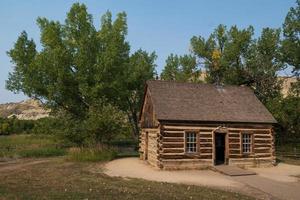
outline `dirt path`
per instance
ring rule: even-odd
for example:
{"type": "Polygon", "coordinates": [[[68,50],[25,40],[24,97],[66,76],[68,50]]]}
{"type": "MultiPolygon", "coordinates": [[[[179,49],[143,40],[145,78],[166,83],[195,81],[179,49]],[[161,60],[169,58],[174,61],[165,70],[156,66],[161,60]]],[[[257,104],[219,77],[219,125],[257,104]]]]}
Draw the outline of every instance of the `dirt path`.
{"type": "Polygon", "coordinates": [[[44,163],[49,162],[54,160],[52,159],[22,159],[18,160],[12,161],[0,163],[0,173],[3,172],[12,172],[16,170],[24,168],[28,166],[44,163]]]}
{"type": "Polygon", "coordinates": [[[227,176],[208,170],[197,170],[175,171],[164,171],[152,168],[144,162],[136,158],[126,158],[115,160],[106,164],[104,173],[110,176],[115,176],[131,178],[140,178],[154,181],[189,184],[221,188],[227,190],[238,191],[259,199],[299,199],[300,193],[300,183],[298,178],[292,176],[300,174],[300,166],[296,166],[284,164],[271,168],[261,168],[253,169],[258,175],[234,177],[227,176]]]}
{"type": "Polygon", "coordinates": [[[280,199],[298,200],[300,197],[300,182],[282,182],[271,180],[273,179],[263,177],[258,175],[253,175],[255,176],[244,176],[234,177],[234,180],[236,180],[249,186],[259,189],[264,192],[280,199]]]}
{"type": "Polygon", "coordinates": [[[104,166],[104,173],[110,176],[122,177],[127,178],[140,178],[153,181],[175,183],[204,186],[212,187],[229,191],[233,191],[240,192],[247,195],[252,196],[259,199],[277,199],[270,195],[263,192],[262,191],[235,180],[228,176],[223,175],[219,173],[209,170],[191,170],[169,171],[164,171],[157,169],[152,168],[144,162],[136,158],[125,158],[112,161],[108,163],[104,166]]]}

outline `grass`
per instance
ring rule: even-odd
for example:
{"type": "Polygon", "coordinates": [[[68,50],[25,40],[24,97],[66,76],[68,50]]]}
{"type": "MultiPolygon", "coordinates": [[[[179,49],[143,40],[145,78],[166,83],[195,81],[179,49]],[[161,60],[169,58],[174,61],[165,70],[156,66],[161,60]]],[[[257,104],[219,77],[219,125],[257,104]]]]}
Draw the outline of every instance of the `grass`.
{"type": "Polygon", "coordinates": [[[60,156],[65,154],[65,150],[59,147],[56,140],[53,136],[43,135],[12,135],[8,136],[0,136],[0,159],[4,160],[9,159],[19,158],[26,157],[41,157],[60,156]]]}
{"type": "Polygon", "coordinates": [[[20,156],[24,158],[34,158],[45,157],[62,156],[66,154],[66,150],[61,148],[51,147],[41,147],[43,148],[32,149],[24,150],[20,152],[20,156]]]}
{"type": "Polygon", "coordinates": [[[71,148],[68,152],[68,154],[67,159],[70,161],[89,162],[106,161],[113,160],[115,157],[116,159],[117,154],[114,150],[110,150],[104,149],[106,150],[94,148],[71,148]]]}
{"type": "Polygon", "coordinates": [[[294,159],[281,156],[277,156],[277,162],[279,162],[280,164],[280,162],[288,164],[296,165],[300,165],[300,160],[298,159],[294,159]]]}
{"type": "Polygon", "coordinates": [[[66,158],[71,161],[88,162],[105,161],[114,159],[114,158],[138,156],[138,152],[134,151],[132,146],[135,146],[131,143],[125,143],[123,142],[120,146],[117,142],[118,147],[117,149],[118,153],[113,150],[103,150],[96,148],[71,148],[67,149],[62,147],[54,136],[48,135],[37,135],[22,134],[18,135],[0,136],[0,161],[3,161],[20,158],[34,158],[47,157],[62,156],[66,155],[66,158]]]}
{"type": "Polygon", "coordinates": [[[166,200],[181,199],[233,199],[251,199],[253,198],[236,193],[214,189],[206,187],[192,186],[177,184],[154,182],[137,179],[126,179],[109,177],[101,172],[102,164],[96,163],[66,162],[64,159],[53,159],[46,163],[42,163],[29,166],[23,166],[10,171],[0,173],[0,199],[89,199],[119,199],[117,200],[130,199],[157,200],[162,199],[166,200]]]}
{"type": "Polygon", "coordinates": [[[277,156],[276,154],[277,160],[278,162],[282,162],[284,163],[296,165],[300,165],[300,160],[299,156],[300,152],[300,144],[292,143],[290,144],[286,144],[278,146],[276,146],[276,148],[277,156]]]}

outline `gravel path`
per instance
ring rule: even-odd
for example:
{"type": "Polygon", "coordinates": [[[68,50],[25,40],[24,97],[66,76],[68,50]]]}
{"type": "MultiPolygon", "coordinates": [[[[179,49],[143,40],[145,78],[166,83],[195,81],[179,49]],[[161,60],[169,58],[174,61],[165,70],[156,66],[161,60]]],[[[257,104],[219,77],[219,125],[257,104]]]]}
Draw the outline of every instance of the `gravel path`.
{"type": "Polygon", "coordinates": [[[140,178],[148,180],[163,182],[177,183],[197,185],[221,188],[227,190],[238,191],[252,196],[258,199],[299,199],[300,195],[300,185],[299,178],[293,176],[300,175],[300,166],[289,165],[285,164],[280,164],[276,167],[266,168],[250,168],[259,175],[257,175],[234,177],[226,176],[210,170],[192,170],[170,171],[166,171],[153,168],[143,161],[142,161],[137,158],[124,158],[109,162],[105,166],[104,173],[110,176],[114,176],[130,178],[140,178]]]}

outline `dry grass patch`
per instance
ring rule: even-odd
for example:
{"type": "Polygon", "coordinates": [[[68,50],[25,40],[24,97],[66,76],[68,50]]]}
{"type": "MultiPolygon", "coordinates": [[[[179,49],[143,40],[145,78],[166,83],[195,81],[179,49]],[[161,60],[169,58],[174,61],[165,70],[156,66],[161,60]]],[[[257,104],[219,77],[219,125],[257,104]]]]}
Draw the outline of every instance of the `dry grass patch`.
{"type": "Polygon", "coordinates": [[[230,192],[203,187],[154,182],[136,179],[127,180],[120,178],[116,178],[110,177],[100,172],[94,173],[89,169],[99,167],[99,163],[79,163],[67,162],[62,159],[57,159],[50,162],[27,166],[14,170],[13,173],[0,173],[0,199],[119,199],[141,199],[145,200],[156,199],[165,199],[163,200],[174,199],[250,199],[252,198],[236,193],[230,192]]]}

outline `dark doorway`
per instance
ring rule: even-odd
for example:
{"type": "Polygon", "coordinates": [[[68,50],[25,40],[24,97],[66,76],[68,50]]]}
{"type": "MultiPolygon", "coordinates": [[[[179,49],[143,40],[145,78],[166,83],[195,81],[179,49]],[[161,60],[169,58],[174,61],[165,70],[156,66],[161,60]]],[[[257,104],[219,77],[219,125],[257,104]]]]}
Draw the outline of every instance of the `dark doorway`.
{"type": "Polygon", "coordinates": [[[145,160],[148,160],[148,142],[149,136],[148,132],[146,132],[145,137],[145,153],[144,151],[145,160]]]}
{"type": "Polygon", "coordinates": [[[225,134],[216,134],[215,137],[215,164],[217,165],[224,164],[225,162],[225,134]]]}

